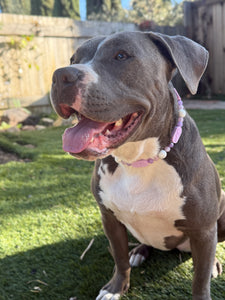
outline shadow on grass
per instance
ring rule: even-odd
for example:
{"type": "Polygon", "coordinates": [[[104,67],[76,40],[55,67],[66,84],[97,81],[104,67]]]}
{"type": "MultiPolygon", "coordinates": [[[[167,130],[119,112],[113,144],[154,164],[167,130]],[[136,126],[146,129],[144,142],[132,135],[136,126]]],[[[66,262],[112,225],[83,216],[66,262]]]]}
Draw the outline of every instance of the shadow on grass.
{"type": "MultiPolygon", "coordinates": [[[[95,298],[102,287],[111,277],[114,264],[111,256],[108,250],[108,241],[104,235],[97,235],[95,239],[94,243],[81,262],[80,257],[89,243],[92,237],[73,240],[66,240],[62,242],[48,245],[30,250],[11,256],[7,256],[0,261],[0,300],[6,300],[14,299],[17,300],[31,300],[35,299],[48,300],[68,300],[72,297],[76,297],[77,300],[91,300],[95,298]]],[[[131,275],[131,287],[128,294],[121,299],[146,300],[167,299],[182,300],[191,299],[192,264],[190,253],[182,253],[177,250],[166,252],[153,249],[151,256],[141,267],[133,269],[131,275]]],[[[225,299],[225,285],[223,276],[212,281],[212,292],[214,300],[220,300],[225,299]]]]}
{"type": "MultiPolygon", "coordinates": [[[[90,241],[89,239],[70,240],[30,250],[26,252],[4,258],[0,262],[0,300],[6,300],[10,299],[23,300],[42,299],[67,300],[74,296],[78,300],[90,300],[94,299],[103,285],[111,278],[113,267],[113,261],[107,249],[108,243],[105,236],[101,235],[96,237],[93,245],[82,261],[80,260],[80,256],[90,241]]],[[[182,254],[178,251],[165,252],[153,250],[151,258],[140,267],[132,270],[131,281],[131,288],[128,294],[123,297],[123,299],[178,299],[182,300],[191,298],[191,289],[192,265],[188,267],[183,265],[187,262],[189,264],[190,254],[182,254]]],[[[219,278],[212,282],[214,295],[214,299],[225,299],[224,282],[219,278]]]]}
{"type": "Polygon", "coordinates": [[[87,300],[88,299],[94,299],[102,285],[106,282],[108,274],[113,267],[113,263],[107,248],[108,244],[104,236],[95,237],[95,242],[90,250],[81,262],[80,256],[90,241],[90,239],[71,240],[34,249],[12,256],[8,256],[0,261],[0,299],[3,300],[13,299],[20,300],[24,299],[28,300],[33,299],[68,299],[75,296],[79,299],[87,300]]]}

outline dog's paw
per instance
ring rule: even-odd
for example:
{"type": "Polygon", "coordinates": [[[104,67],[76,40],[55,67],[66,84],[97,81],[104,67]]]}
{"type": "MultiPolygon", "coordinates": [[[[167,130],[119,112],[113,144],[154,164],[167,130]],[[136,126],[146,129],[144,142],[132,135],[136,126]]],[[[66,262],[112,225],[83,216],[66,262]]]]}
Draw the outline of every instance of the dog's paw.
{"type": "Polygon", "coordinates": [[[133,249],[129,254],[130,257],[129,262],[131,267],[137,267],[141,265],[147,258],[149,256],[151,247],[143,244],[141,244],[133,249]]]}
{"type": "Polygon", "coordinates": [[[216,258],[215,257],[212,271],[212,278],[216,278],[217,276],[222,274],[222,266],[218,259],[216,258]]]}
{"type": "MultiPolygon", "coordinates": [[[[124,294],[129,289],[130,281],[130,272],[131,268],[128,266],[128,267],[125,271],[121,272],[118,271],[117,267],[115,267],[115,271],[111,280],[100,290],[99,294],[96,299],[97,300],[116,300],[120,299],[120,296],[124,294]]],[[[128,265],[128,261],[127,264],[128,265]]]]}
{"type": "Polygon", "coordinates": [[[145,260],[146,259],[143,255],[139,254],[132,254],[129,260],[130,266],[133,267],[137,267],[141,265],[145,260]]]}
{"type": "Polygon", "coordinates": [[[117,294],[119,293],[113,294],[111,293],[106,290],[100,290],[98,297],[97,296],[96,300],[119,300],[120,298],[120,294],[117,294]]]}

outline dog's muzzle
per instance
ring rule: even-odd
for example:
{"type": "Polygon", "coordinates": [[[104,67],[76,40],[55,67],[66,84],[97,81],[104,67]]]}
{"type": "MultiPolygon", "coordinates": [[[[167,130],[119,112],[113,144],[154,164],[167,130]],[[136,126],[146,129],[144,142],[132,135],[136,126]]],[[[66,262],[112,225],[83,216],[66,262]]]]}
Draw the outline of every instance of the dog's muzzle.
{"type": "Polygon", "coordinates": [[[59,115],[63,118],[69,118],[72,113],[74,113],[74,109],[72,107],[75,102],[76,102],[76,98],[79,94],[83,84],[82,83],[85,75],[84,72],[76,68],[68,67],[64,67],[66,68],[61,68],[56,70],[53,75],[52,81],[51,98],[52,105],[58,115],[59,115]]]}
{"type": "MultiPolygon", "coordinates": [[[[88,66],[80,64],[82,65],[74,65],[56,70],[53,75],[51,97],[52,104],[56,112],[63,118],[68,118],[72,115],[76,114],[78,121],[77,125],[67,129],[63,135],[63,150],[73,155],[82,158],[88,159],[88,156],[101,157],[109,154],[109,149],[116,148],[127,140],[137,127],[141,121],[143,113],[142,111],[138,111],[134,108],[133,112],[129,113],[128,110],[121,118],[121,113],[118,109],[117,117],[109,119],[105,116],[105,120],[99,119],[98,114],[91,111],[93,105],[90,107],[87,102],[92,100],[91,93],[88,93],[89,100],[86,97],[88,87],[94,83],[97,84],[98,80],[98,75],[88,66]]],[[[98,107],[103,117],[104,109],[101,103],[98,107]]],[[[111,110],[109,108],[108,113],[109,114],[111,110]]],[[[98,99],[94,98],[96,102],[98,99]]]]}

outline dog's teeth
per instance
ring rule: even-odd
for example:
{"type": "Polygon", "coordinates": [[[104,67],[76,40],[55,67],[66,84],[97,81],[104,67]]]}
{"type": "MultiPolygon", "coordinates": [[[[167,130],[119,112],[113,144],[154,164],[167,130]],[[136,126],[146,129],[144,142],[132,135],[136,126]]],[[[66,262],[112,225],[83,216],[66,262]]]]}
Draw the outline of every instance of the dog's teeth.
{"type": "Polygon", "coordinates": [[[121,119],[119,120],[115,123],[116,128],[117,127],[119,127],[123,124],[123,120],[121,119]]]}
{"type": "Polygon", "coordinates": [[[133,116],[134,118],[138,117],[138,113],[134,113],[133,116]]]}
{"type": "Polygon", "coordinates": [[[94,138],[93,136],[90,142],[92,142],[90,143],[94,142],[94,138]]]}
{"type": "Polygon", "coordinates": [[[107,135],[111,134],[110,133],[109,129],[107,129],[106,134],[107,135]]]}

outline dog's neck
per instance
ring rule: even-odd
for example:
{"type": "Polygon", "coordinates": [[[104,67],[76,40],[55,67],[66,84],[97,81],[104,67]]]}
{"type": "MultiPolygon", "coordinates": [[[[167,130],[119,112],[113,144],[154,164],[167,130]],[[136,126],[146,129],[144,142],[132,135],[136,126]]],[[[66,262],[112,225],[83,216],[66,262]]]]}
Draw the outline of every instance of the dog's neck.
{"type": "Polygon", "coordinates": [[[183,120],[187,112],[184,110],[183,103],[178,93],[174,87],[174,92],[176,96],[177,100],[178,108],[178,119],[176,124],[173,130],[171,135],[170,142],[165,148],[161,149],[158,138],[149,138],[142,141],[133,142],[129,142],[123,145],[117,149],[113,151],[113,155],[116,159],[117,162],[127,166],[136,168],[148,166],[160,159],[166,158],[168,152],[170,152],[174,146],[179,140],[182,133],[183,120]]]}

